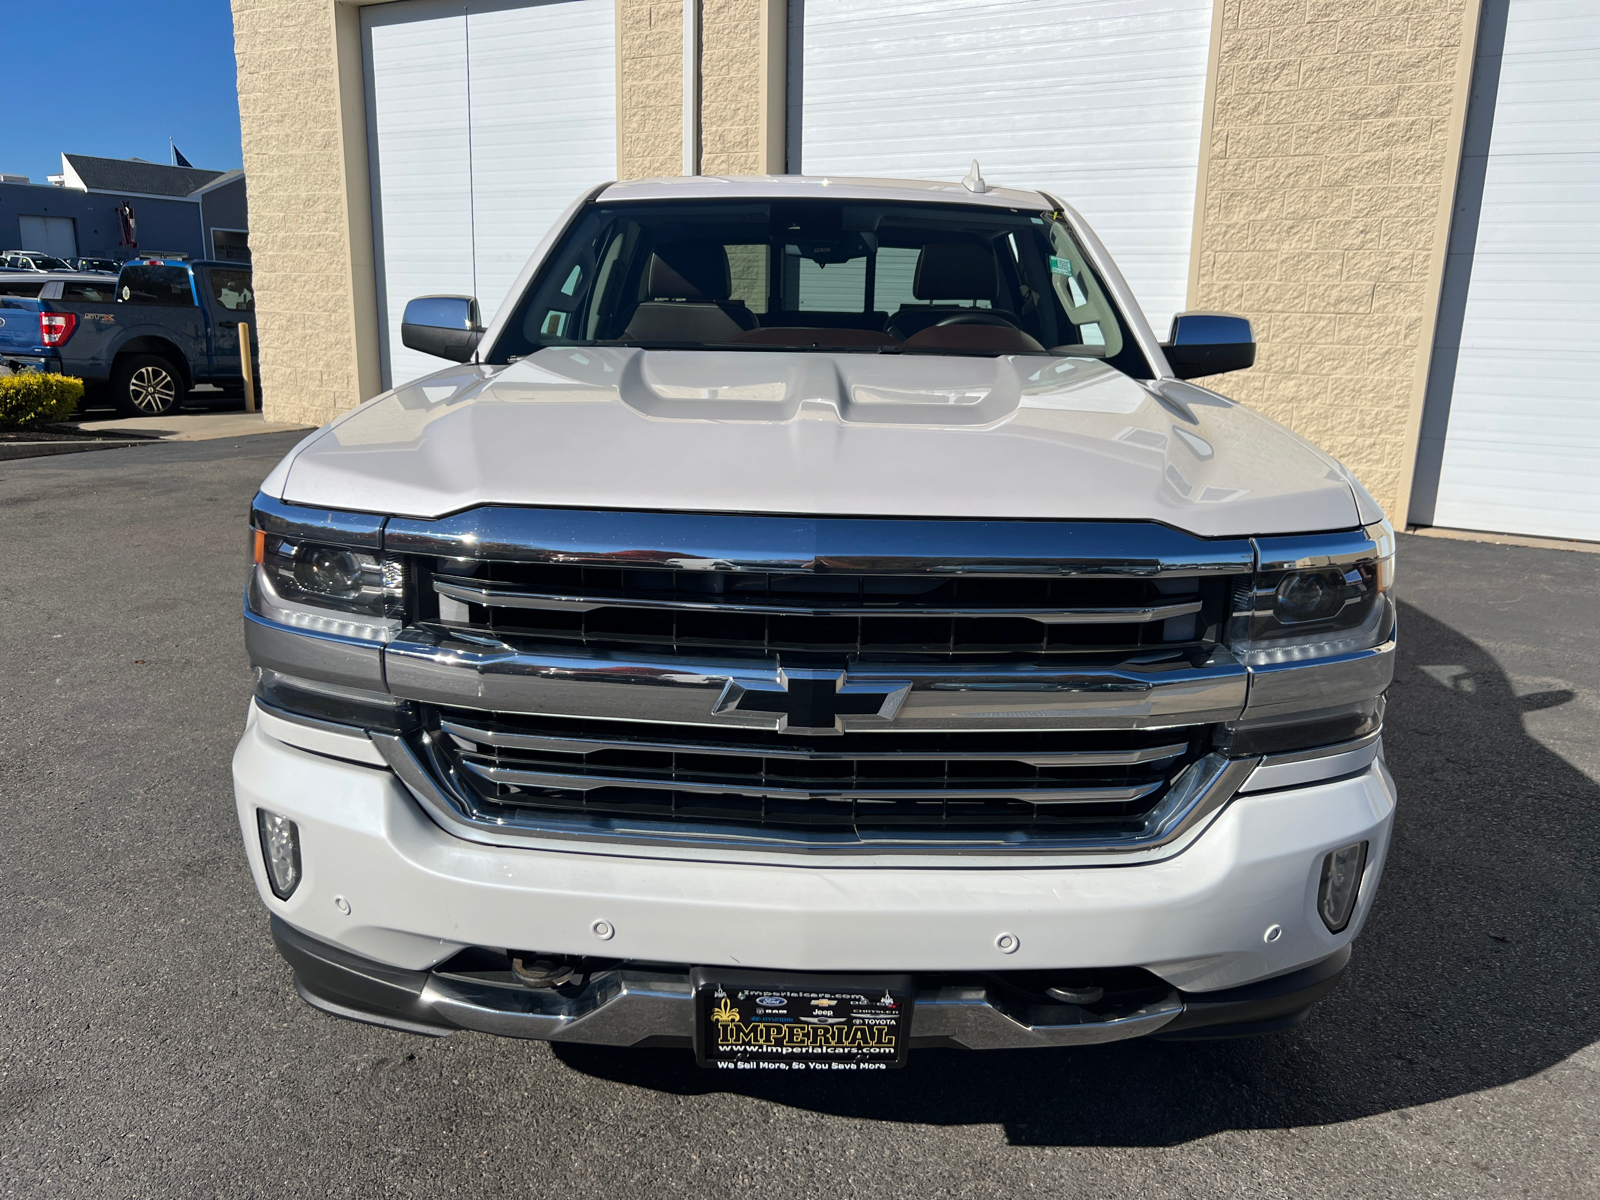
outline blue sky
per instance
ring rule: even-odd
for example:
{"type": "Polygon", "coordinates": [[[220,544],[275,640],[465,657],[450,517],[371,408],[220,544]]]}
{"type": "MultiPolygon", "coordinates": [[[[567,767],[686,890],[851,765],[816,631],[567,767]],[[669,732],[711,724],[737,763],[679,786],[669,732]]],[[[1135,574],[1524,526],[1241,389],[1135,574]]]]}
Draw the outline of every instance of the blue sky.
{"type": "Polygon", "coordinates": [[[0,0],[0,38],[4,43],[4,117],[0,119],[0,171],[30,176],[34,184],[59,171],[61,152],[169,162],[168,136],[195,167],[228,169],[242,166],[231,13],[228,0],[0,0]]]}

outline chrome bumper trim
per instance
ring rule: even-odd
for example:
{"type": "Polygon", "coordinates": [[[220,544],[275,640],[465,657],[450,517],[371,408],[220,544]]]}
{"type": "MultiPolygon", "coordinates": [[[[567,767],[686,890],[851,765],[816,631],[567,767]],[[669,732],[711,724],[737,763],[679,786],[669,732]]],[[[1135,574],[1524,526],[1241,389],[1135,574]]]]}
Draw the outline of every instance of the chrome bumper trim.
{"type": "Polygon", "coordinates": [[[1246,720],[1279,716],[1289,716],[1354,701],[1370,700],[1386,691],[1394,676],[1396,640],[1392,638],[1378,647],[1331,658],[1250,668],[1248,700],[1242,717],[1246,720]]]}
{"type": "Polygon", "coordinates": [[[693,1038],[693,996],[688,977],[620,968],[597,976],[577,996],[566,997],[557,992],[494,986],[436,974],[430,975],[419,1000],[442,1018],[459,1027],[497,1035],[551,1041],[630,1046],[655,1036],[693,1038]]]}
{"type": "Polygon", "coordinates": [[[252,611],[247,597],[244,609],[245,643],[251,666],[269,668],[287,675],[377,692],[386,691],[381,643],[344,638],[291,627],[270,620],[252,611]]]}
{"type": "Polygon", "coordinates": [[[1375,732],[1359,739],[1313,750],[1265,757],[1237,791],[1242,794],[1300,786],[1354,774],[1366,770],[1382,752],[1381,732],[1375,732]]]}
{"type": "MultiPolygon", "coordinates": [[[[597,976],[578,995],[499,986],[433,973],[421,992],[421,1003],[456,1027],[498,1035],[556,1042],[629,1046],[657,1037],[692,1040],[694,1033],[694,999],[688,976],[622,968],[597,976]]],[[[1032,1024],[1017,1020],[992,1004],[984,987],[976,986],[920,989],[912,1012],[912,1040],[940,1038],[976,1050],[1096,1044],[1146,1035],[1174,1020],[1185,1007],[1176,992],[1138,1010],[1107,1018],[1072,1005],[1035,1006],[1027,1011],[1032,1024]]]]}
{"type": "Polygon", "coordinates": [[[1021,1022],[992,1005],[983,987],[949,987],[919,992],[913,1010],[912,1039],[942,1037],[968,1049],[983,1050],[1098,1044],[1152,1034],[1176,1018],[1185,1008],[1176,992],[1170,992],[1165,998],[1123,1015],[1104,1018],[1073,1005],[1034,1006],[1027,1011],[1031,1023],[1021,1022]]]}
{"type": "Polygon", "coordinates": [[[337,1003],[312,991],[296,976],[293,984],[297,993],[305,1002],[313,1007],[342,1018],[429,1037],[447,1037],[454,1031],[450,1029],[406,1020],[391,1014],[382,1014],[337,1003]]]}
{"type": "MultiPolygon", "coordinates": [[[[735,690],[771,693],[785,690],[785,677],[776,660],[722,660],[596,652],[576,654],[541,648],[522,649],[488,638],[456,636],[436,628],[410,628],[386,646],[385,667],[389,689],[402,698],[448,706],[548,716],[777,730],[783,727],[782,713],[745,710],[724,700],[735,690]]],[[[1249,673],[1227,649],[1218,646],[1197,666],[1178,655],[1146,654],[1114,666],[1088,667],[1033,663],[973,665],[938,663],[850,664],[838,691],[904,692],[892,714],[840,715],[840,730],[1030,730],[1158,727],[1235,720],[1244,711],[1249,673]]]]}

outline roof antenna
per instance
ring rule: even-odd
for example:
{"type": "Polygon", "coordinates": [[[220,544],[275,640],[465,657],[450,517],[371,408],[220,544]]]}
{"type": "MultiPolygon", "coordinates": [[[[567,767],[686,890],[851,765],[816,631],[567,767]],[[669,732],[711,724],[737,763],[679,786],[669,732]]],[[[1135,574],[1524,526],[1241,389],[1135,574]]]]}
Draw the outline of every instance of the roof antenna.
{"type": "Polygon", "coordinates": [[[961,181],[965,188],[974,193],[986,193],[988,189],[986,182],[980,173],[978,161],[973,158],[970,173],[965,177],[961,181]]]}

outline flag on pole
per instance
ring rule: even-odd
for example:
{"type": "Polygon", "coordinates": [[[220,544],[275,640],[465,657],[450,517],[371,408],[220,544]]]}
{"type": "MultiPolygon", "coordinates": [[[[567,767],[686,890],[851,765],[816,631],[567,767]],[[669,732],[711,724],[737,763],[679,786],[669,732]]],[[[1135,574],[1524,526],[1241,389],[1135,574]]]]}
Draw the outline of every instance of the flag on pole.
{"type": "Polygon", "coordinates": [[[173,161],[172,165],[188,168],[192,168],[192,163],[189,162],[176,147],[171,138],[169,138],[169,145],[171,149],[173,161]]]}

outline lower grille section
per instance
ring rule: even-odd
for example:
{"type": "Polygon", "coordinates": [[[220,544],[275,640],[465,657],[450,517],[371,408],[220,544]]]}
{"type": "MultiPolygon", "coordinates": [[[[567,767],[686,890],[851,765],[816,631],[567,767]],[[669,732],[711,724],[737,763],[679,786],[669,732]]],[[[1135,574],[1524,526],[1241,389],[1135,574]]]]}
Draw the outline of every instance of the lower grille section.
{"type": "Polygon", "coordinates": [[[709,741],[703,728],[579,721],[435,708],[424,710],[425,733],[416,748],[468,819],[503,825],[536,825],[550,821],[604,833],[626,828],[762,839],[821,838],[849,842],[922,837],[1004,843],[1078,836],[1137,837],[1208,750],[1205,727],[1144,731],[961,733],[855,733],[829,739],[826,746],[781,734],[739,730],[709,741]]]}

